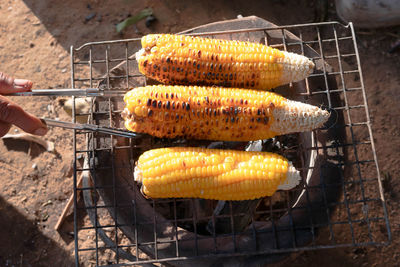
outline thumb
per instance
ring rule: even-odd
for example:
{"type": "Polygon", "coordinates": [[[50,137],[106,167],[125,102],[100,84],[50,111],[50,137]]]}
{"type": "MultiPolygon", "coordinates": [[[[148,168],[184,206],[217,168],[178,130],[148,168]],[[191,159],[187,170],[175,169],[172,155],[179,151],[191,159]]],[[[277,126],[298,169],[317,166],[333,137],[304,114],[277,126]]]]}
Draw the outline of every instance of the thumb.
{"type": "Polygon", "coordinates": [[[17,126],[26,132],[37,135],[45,135],[47,132],[47,126],[38,118],[26,112],[19,106],[8,99],[0,95],[0,121],[7,124],[13,124],[17,126]]]}
{"type": "Polygon", "coordinates": [[[15,92],[20,92],[29,91],[32,87],[32,82],[28,80],[22,79],[15,79],[9,76],[2,72],[0,72],[0,94],[7,94],[15,92]]]}

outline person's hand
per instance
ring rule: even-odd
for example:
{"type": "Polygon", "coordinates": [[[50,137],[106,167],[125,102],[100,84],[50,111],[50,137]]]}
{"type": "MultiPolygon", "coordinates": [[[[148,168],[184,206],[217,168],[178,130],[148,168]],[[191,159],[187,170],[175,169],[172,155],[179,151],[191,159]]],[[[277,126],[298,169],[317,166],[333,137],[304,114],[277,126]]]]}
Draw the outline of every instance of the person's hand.
{"type": "Polygon", "coordinates": [[[34,116],[24,111],[21,107],[14,103],[10,100],[3,96],[11,93],[20,92],[30,91],[32,87],[32,82],[28,80],[20,79],[15,79],[1,72],[0,73],[0,137],[5,135],[9,130],[12,124],[17,126],[26,132],[33,134],[44,136],[47,132],[47,126],[43,124],[41,120],[34,116]]]}

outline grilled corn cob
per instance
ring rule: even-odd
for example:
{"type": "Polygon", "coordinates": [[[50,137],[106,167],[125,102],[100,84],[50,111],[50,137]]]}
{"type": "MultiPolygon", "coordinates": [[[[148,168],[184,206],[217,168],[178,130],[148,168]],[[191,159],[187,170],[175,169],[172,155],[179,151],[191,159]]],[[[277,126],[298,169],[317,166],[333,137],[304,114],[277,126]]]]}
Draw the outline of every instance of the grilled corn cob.
{"type": "Polygon", "coordinates": [[[285,84],[302,80],[312,73],[315,64],[304,56],[276,49],[257,43],[213,39],[179,35],[159,34],[151,34],[141,38],[142,48],[136,55],[140,71],[149,77],[166,84],[203,85],[216,85],[230,87],[265,89],[273,88],[285,84]]]}
{"type": "Polygon", "coordinates": [[[223,200],[244,200],[270,196],[278,189],[288,190],[298,185],[301,178],[298,172],[289,161],[280,155],[264,152],[251,152],[227,150],[181,147],[151,149],[140,156],[135,168],[134,177],[137,182],[142,183],[142,191],[147,197],[157,198],[184,197],[223,200]]]}
{"type": "Polygon", "coordinates": [[[125,127],[129,130],[136,132],[145,133],[158,137],[174,138],[181,137],[188,139],[201,139],[231,141],[245,141],[265,139],[278,135],[311,130],[320,126],[329,118],[329,113],[315,106],[288,100],[281,96],[271,92],[246,89],[231,89],[219,87],[175,86],[156,85],[137,88],[132,90],[125,94],[124,99],[126,106],[122,114],[125,119],[125,127]]]}

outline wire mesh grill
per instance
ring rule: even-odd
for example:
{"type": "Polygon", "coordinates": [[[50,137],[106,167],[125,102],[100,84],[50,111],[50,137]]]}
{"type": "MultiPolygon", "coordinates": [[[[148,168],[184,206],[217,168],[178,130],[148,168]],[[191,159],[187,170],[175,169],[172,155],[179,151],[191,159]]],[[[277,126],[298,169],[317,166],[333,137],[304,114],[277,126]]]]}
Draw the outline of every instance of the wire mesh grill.
{"type": "MultiPolygon", "coordinates": [[[[192,33],[209,37],[258,41],[283,50],[304,54],[319,63],[319,69],[306,80],[277,90],[288,97],[312,103],[322,103],[333,113],[334,121],[327,127],[304,134],[287,136],[261,142],[262,149],[274,150],[289,158],[301,172],[303,179],[301,185],[289,192],[278,192],[271,197],[242,203],[206,201],[195,199],[167,199],[145,200],[138,192],[132,176],[135,161],[141,152],[152,147],[179,145],[211,145],[201,141],[167,140],[148,138],[144,140],[128,139],[74,130],[75,169],[74,174],[74,219],[76,264],[117,265],[167,263],[174,265],[196,264],[205,266],[220,261],[238,261],[255,262],[267,254],[268,261],[278,261],[283,253],[326,248],[389,244],[391,237],[370,123],[367,103],[354,31],[352,24],[344,25],[335,22],[274,27],[248,28],[238,30],[201,33],[192,33]],[[78,199],[83,192],[83,200],[78,199]]],[[[92,88],[98,86],[113,89],[115,85],[125,87],[144,85],[148,82],[139,72],[134,55],[141,47],[140,39],[121,40],[89,43],[77,48],[71,48],[72,88],[92,88]]],[[[122,127],[120,116],[123,106],[119,98],[92,98],[89,112],[73,107],[74,120],[79,116],[88,116],[88,122],[113,127],[122,127]]]]}

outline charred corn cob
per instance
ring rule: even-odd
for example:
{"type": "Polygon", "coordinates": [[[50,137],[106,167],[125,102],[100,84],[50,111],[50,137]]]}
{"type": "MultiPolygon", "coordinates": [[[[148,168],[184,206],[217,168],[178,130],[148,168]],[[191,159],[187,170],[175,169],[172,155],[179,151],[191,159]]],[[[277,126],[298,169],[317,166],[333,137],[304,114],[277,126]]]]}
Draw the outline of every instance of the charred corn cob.
{"type": "Polygon", "coordinates": [[[216,85],[230,87],[266,89],[273,88],[285,84],[302,80],[312,73],[315,64],[306,57],[296,54],[279,50],[257,43],[213,39],[179,35],[159,34],[151,34],[141,38],[142,48],[136,55],[140,71],[149,77],[166,84],[203,85],[216,85]]]}
{"type": "Polygon", "coordinates": [[[137,182],[142,183],[142,191],[147,197],[158,198],[184,197],[223,200],[248,200],[272,195],[277,189],[288,190],[298,185],[301,178],[298,172],[289,161],[280,155],[264,152],[252,152],[184,147],[174,147],[150,150],[140,156],[135,169],[134,177],[137,182]]]}
{"type": "Polygon", "coordinates": [[[245,141],[265,139],[278,135],[311,130],[320,126],[329,118],[329,113],[315,106],[288,100],[281,96],[271,92],[246,89],[231,89],[219,87],[173,86],[158,85],[137,88],[130,91],[123,97],[126,105],[122,115],[125,119],[125,127],[129,130],[136,132],[145,133],[158,137],[174,138],[181,137],[188,139],[201,139],[231,141],[245,141]]]}

